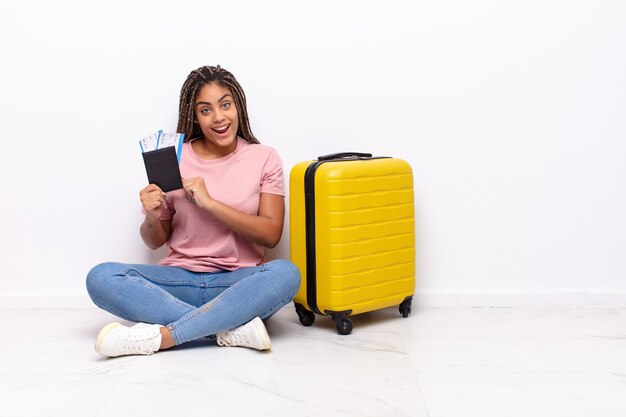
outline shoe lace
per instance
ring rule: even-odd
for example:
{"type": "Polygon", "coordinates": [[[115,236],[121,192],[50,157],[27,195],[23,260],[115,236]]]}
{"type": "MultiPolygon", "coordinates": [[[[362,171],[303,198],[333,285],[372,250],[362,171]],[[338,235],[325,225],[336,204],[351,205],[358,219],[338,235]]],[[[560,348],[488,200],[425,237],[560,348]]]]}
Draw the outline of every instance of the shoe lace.
{"type": "Polygon", "coordinates": [[[246,336],[246,332],[240,329],[236,329],[238,330],[233,330],[225,332],[218,334],[217,341],[218,345],[223,346],[235,346],[248,345],[249,343],[248,339],[246,336]]]}
{"type": "Polygon", "coordinates": [[[147,354],[155,352],[159,347],[155,347],[155,340],[157,335],[151,332],[144,331],[142,332],[132,332],[127,335],[121,348],[125,352],[134,352],[147,354]]]}

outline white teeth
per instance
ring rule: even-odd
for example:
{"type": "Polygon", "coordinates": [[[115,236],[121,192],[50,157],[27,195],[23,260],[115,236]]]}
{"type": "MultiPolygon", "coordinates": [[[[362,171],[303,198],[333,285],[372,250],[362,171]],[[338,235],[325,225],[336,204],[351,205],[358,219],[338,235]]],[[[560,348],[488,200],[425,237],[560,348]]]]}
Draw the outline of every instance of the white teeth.
{"type": "Polygon", "coordinates": [[[228,130],[229,126],[230,125],[219,128],[214,128],[213,130],[217,132],[218,133],[223,133],[228,130]]]}

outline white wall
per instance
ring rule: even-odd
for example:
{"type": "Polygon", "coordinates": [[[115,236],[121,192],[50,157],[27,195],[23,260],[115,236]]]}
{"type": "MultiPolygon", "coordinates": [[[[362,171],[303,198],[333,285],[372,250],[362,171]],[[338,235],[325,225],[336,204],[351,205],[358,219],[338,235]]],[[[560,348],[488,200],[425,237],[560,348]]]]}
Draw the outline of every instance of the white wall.
{"type": "MultiPolygon", "coordinates": [[[[458,299],[485,305],[504,305],[529,302],[525,294],[572,296],[589,295],[626,305],[626,117],[626,3],[618,0],[573,1],[559,0],[505,2],[491,1],[317,1],[309,3],[281,1],[41,1],[22,2],[3,0],[0,6],[0,127],[6,140],[0,172],[3,182],[0,215],[4,221],[1,254],[2,296],[84,294],[84,277],[91,266],[101,261],[150,262],[158,257],[142,245],[137,231],[140,221],[138,191],[147,182],[136,140],[158,129],[175,131],[179,90],[189,71],[205,64],[219,64],[235,73],[248,95],[253,130],[262,142],[280,150],[287,172],[296,162],[334,151],[357,150],[402,157],[414,166],[417,225],[417,293],[436,304],[458,299]]],[[[288,233],[273,255],[288,257],[288,233]]]]}

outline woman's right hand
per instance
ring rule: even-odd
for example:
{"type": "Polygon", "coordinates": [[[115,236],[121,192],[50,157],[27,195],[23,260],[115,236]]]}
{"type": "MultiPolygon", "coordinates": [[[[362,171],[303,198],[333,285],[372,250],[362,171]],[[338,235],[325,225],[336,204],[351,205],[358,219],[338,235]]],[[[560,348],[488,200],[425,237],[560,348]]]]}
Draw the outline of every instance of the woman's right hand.
{"type": "Polygon", "coordinates": [[[160,219],[162,207],[164,206],[164,199],[162,190],[156,184],[150,184],[140,191],[140,198],[147,217],[154,222],[158,222],[160,219]]]}

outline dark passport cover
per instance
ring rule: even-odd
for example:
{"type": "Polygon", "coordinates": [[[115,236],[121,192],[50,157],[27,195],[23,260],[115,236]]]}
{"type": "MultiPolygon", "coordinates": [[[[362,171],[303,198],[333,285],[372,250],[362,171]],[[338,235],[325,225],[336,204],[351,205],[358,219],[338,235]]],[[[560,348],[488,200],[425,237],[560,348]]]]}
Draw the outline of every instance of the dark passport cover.
{"type": "Polygon", "coordinates": [[[183,188],[176,152],[174,147],[173,146],[142,153],[149,183],[153,183],[157,185],[165,192],[183,188]]]}

